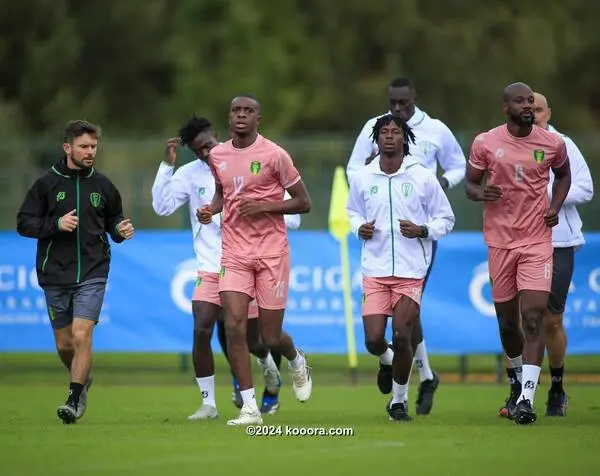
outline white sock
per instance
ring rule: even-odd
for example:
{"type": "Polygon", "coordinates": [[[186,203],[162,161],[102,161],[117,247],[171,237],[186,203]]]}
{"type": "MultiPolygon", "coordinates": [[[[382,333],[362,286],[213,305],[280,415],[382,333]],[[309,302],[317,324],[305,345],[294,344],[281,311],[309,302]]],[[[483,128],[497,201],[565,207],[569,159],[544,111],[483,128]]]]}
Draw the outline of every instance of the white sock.
{"type": "Polygon", "coordinates": [[[434,376],[429,363],[428,356],[424,339],[418,345],[415,351],[414,356],[414,360],[416,364],[419,371],[420,382],[428,380],[433,380],[434,376]]]}
{"type": "Polygon", "coordinates": [[[526,364],[522,368],[522,372],[523,382],[521,394],[518,401],[525,399],[530,400],[532,407],[534,403],[535,392],[538,384],[541,368],[540,366],[526,364]]]}
{"type": "Polygon", "coordinates": [[[269,351],[266,358],[262,359],[258,358],[258,362],[262,369],[263,368],[276,367],[275,363],[270,352],[269,351]]]}
{"type": "Polygon", "coordinates": [[[196,380],[200,390],[204,405],[208,405],[216,408],[215,395],[215,384],[214,375],[206,377],[197,377],[196,380]]]}
{"type": "MultiPolygon", "coordinates": [[[[513,358],[507,357],[510,363],[511,367],[515,370],[519,383],[522,383],[522,379],[523,363],[522,355],[513,358]]],[[[537,381],[536,379],[536,383],[537,385],[537,381]]]]}
{"type": "Polygon", "coordinates": [[[297,353],[296,357],[288,362],[288,366],[294,369],[298,369],[302,367],[303,364],[304,366],[304,358],[301,353],[297,351],[297,353]]]}
{"type": "Polygon", "coordinates": [[[403,385],[399,384],[393,379],[392,392],[393,397],[391,404],[400,403],[407,401],[408,388],[408,384],[403,385]]]}
{"type": "Polygon", "coordinates": [[[255,390],[254,388],[250,388],[250,389],[240,391],[241,397],[242,395],[243,405],[245,406],[249,406],[254,410],[258,412],[258,408],[256,400],[255,390]]]}
{"type": "Polygon", "coordinates": [[[394,354],[392,349],[389,347],[387,347],[386,351],[378,357],[381,364],[386,365],[392,365],[393,359],[394,354]]]}
{"type": "MultiPolygon", "coordinates": [[[[409,397],[409,386],[413,368],[414,368],[414,358],[413,360],[407,382],[405,386],[406,387],[404,399],[405,402],[408,403],[409,397]]],[[[393,351],[391,347],[388,347],[388,351],[390,351],[392,360],[390,360],[390,365],[394,364],[393,363],[393,351]]],[[[380,361],[383,356],[384,355],[380,356],[380,361]]],[[[392,345],[392,341],[388,344],[392,345]]]]}

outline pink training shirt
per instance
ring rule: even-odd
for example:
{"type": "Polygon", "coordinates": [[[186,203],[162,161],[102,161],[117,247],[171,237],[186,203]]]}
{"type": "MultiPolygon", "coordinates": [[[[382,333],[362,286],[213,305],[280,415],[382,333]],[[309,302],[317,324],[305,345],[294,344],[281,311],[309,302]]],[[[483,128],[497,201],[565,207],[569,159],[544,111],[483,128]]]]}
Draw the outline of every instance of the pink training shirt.
{"type": "Polygon", "coordinates": [[[216,146],[210,151],[210,166],[216,181],[223,188],[224,205],[221,225],[222,235],[223,256],[241,256],[255,258],[276,256],[290,251],[283,214],[268,213],[247,218],[242,216],[239,211],[240,200],[267,202],[278,202],[284,199],[285,190],[300,181],[301,177],[290,156],[283,148],[259,134],[256,140],[252,145],[243,149],[235,148],[231,140],[216,146]]]}
{"type": "Polygon", "coordinates": [[[478,135],[475,139],[472,146],[469,162],[473,167],[488,172],[487,185],[496,185],[502,189],[503,195],[497,202],[484,202],[484,236],[486,244],[491,247],[510,249],[526,245],[552,241],[551,229],[545,225],[544,216],[549,206],[547,191],[550,169],[562,166],[567,158],[566,146],[561,137],[534,125],[531,133],[526,137],[513,137],[505,124],[478,135]]]}

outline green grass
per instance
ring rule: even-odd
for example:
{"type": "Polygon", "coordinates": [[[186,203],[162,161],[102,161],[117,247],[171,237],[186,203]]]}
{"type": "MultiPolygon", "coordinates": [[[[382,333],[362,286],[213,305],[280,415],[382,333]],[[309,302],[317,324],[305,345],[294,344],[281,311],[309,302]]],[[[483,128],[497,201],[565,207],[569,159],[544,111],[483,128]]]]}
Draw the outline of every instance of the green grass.
{"type": "MultiPolygon", "coordinates": [[[[433,413],[408,424],[389,423],[384,410],[387,398],[379,394],[374,383],[376,361],[365,356],[360,359],[359,385],[350,386],[342,357],[314,356],[314,396],[305,404],[297,403],[285,378],[280,414],[265,417],[265,425],[298,427],[353,428],[354,436],[337,437],[247,436],[243,428],[226,427],[225,421],[237,414],[230,400],[229,374],[220,357],[217,366],[217,400],[222,418],[209,422],[188,422],[185,417],[197,409],[200,397],[190,372],[181,373],[177,355],[97,355],[95,363],[95,382],[90,392],[88,412],[78,424],[69,426],[60,424],[54,411],[66,396],[67,375],[53,355],[33,354],[0,354],[0,472],[3,476],[54,475],[176,475],[277,473],[310,475],[388,473],[428,475],[512,475],[597,474],[598,431],[600,427],[600,393],[596,385],[568,384],[571,403],[567,419],[550,419],[542,416],[547,386],[539,387],[536,403],[541,416],[535,425],[522,428],[495,415],[506,394],[506,387],[495,384],[454,384],[442,379],[433,413]]],[[[456,366],[455,359],[435,358],[433,363],[450,377],[456,366]]],[[[474,358],[472,368],[494,373],[494,358],[474,358]]],[[[417,393],[415,381],[410,394],[411,410],[417,393]]],[[[578,370],[594,368],[588,359],[578,370]]]]}

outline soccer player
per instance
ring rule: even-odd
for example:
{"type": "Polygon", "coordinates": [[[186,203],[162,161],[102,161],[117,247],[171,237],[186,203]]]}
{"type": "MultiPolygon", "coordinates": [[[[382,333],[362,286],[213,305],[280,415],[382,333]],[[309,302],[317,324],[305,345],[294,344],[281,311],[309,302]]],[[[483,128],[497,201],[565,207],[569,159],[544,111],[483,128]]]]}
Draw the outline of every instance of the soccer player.
{"type": "Polygon", "coordinates": [[[288,153],[282,148],[259,134],[260,106],[257,100],[249,96],[239,96],[232,100],[229,116],[232,139],[213,148],[209,160],[216,182],[216,191],[211,205],[200,209],[198,214],[201,223],[209,223],[213,215],[222,211],[222,257],[219,290],[225,314],[228,353],[232,367],[239,383],[243,404],[238,418],[228,421],[228,425],[261,424],[262,418],[256,403],[246,339],[246,325],[249,303],[255,297],[259,308],[259,328],[264,344],[287,357],[293,388],[298,400],[302,402],[309,400],[312,388],[312,380],[305,356],[296,349],[290,336],[281,330],[287,296],[290,266],[289,246],[283,214],[308,213],[311,205],[308,193],[288,153]],[[284,200],[285,189],[292,199],[284,200]]]}
{"type": "MultiPolygon", "coordinates": [[[[422,165],[429,169],[435,174],[439,165],[445,171],[439,180],[443,189],[454,187],[464,178],[466,165],[465,156],[458,142],[450,130],[442,121],[431,117],[417,106],[415,102],[417,96],[414,84],[410,78],[401,77],[390,82],[388,89],[388,113],[401,118],[410,126],[415,136],[415,142],[410,145],[410,154],[422,165]]],[[[420,384],[417,400],[417,414],[429,414],[432,408],[434,393],[439,383],[439,377],[431,369],[424,339],[421,319],[415,325],[412,341],[415,348],[415,364],[419,370],[420,384]]],[[[368,119],[357,138],[347,166],[347,173],[349,182],[364,165],[375,159],[379,153],[378,144],[369,137],[379,116],[368,119]]],[[[382,393],[387,394],[391,393],[392,368],[382,361],[378,377],[379,388],[382,393]]],[[[435,260],[437,244],[434,240],[431,262],[424,283],[425,288],[435,260]]]]}
{"type": "Polygon", "coordinates": [[[401,118],[390,115],[380,117],[374,125],[372,135],[379,148],[380,158],[366,166],[351,183],[347,208],[353,232],[365,242],[362,249],[363,297],[362,315],[367,347],[370,353],[393,365],[392,399],[387,408],[390,420],[411,421],[407,408],[408,382],[413,361],[412,334],[419,318],[420,301],[424,280],[432,258],[433,241],[441,238],[452,230],[455,219],[449,202],[435,175],[409,155],[409,142],[415,139],[410,128],[401,118]],[[392,316],[393,339],[392,343],[393,351],[389,349],[385,337],[387,316],[392,316]]]}
{"type": "MultiPolygon", "coordinates": [[[[254,343],[252,353],[258,357],[258,362],[262,369],[265,377],[265,381],[273,382],[268,373],[274,363],[279,373],[281,368],[282,355],[274,350],[270,350],[260,343],[260,338],[257,319],[250,319],[248,322],[248,342],[254,343]],[[267,362],[267,366],[263,368],[263,362],[267,362]]],[[[262,396],[262,400],[260,408],[261,413],[266,414],[273,414],[277,413],[280,407],[279,396],[279,392],[281,384],[280,378],[275,385],[265,385],[262,396]]],[[[237,408],[241,409],[243,405],[243,400],[240,391],[239,383],[235,377],[232,369],[233,382],[232,401],[237,408]]],[[[301,223],[301,217],[298,213],[294,215],[284,215],[284,219],[287,229],[292,230],[298,229],[301,223]]],[[[218,328],[218,339],[224,353],[227,358],[227,342],[224,322],[220,321],[218,328]]],[[[286,199],[292,198],[286,190],[284,197],[286,199]]],[[[252,300],[251,307],[256,306],[256,302],[252,300]]]]}
{"type": "Polygon", "coordinates": [[[489,250],[488,255],[490,279],[492,283],[492,295],[498,319],[502,345],[521,384],[519,394],[514,399],[514,418],[517,424],[529,424],[536,421],[537,417],[533,404],[544,354],[543,315],[547,308],[552,278],[553,257],[551,228],[557,225],[559,212],[569,191],[571,176],[565,143],[559,135],[534,125],[534,96],[530,87],[523,83],[515,83],[506,87],[503,93],[503,110],[507,117],[506,123],[477,136],[473,142],[467,171],[466,188],[467,196],[473,201],[484,201],[484,237],[489,250]],[[551,168],[555,177],[550,202],[547,193],[551,168]],[[487,185],[482,187],[482,181],[487,172],[487,185]],[[524,338],[520,325],[522,315],[524,338]]]}
{"type": "MultiPolygon", "coordinates": [[[[549,124],[551,113],[546,97],[539,93],[534,93],[535,117],[535,124],[549,131],[560,135],[565,143],[570,164],[571,176],[571,187],[559,214],[559,223],[552,229],[553,255],[553,268],[551,290],[547,309],[543,318],[551,379],[551,384],[546,405],[546,416],[566,416],[568,399],[563,386],[564,363],[566,351],[566,335],[563,325],[563,315],[574,268],[574,252],[585,243],[582,231],[582,222],[576,206],[591,201],[593,194],[593,184],[590,171],[584,158],[577,146],[570,138],[559,132],[549,124]]],[[[511,385],[511,393],[505,404],[500,410],[500,416],[509,417],[508,403],[514,401],[513,394],[519,391],[515,370],[508,366],[507,371],[511,385]]],[[[552,179],[548,187],[548,195],[552,196],[552,179]]]]}
{"type": "MultiPolygon", "coordinates": [[[[152,202],[155,212],[162,216],[169,216],[188,202],[190,219],[194,241],[194,249],[199,265],[198,276],[192,299],[192,309],[194,320],[193,360],[196,377],[203,403],[195,413],[189,416],[190,420],[212,419],[218,417],[215,397],[214,360],[211,347],[211,341],[215,323],[221,321],[221,304],[218,292],[218,273],[220,268],[221,244],[220,215],[216,215],[208,225],[201,225],[196,218],[196,210],[211,202],[215,188],[214,179],[208,165],[209,152],[218,142],[208,119],[193,116],[180,130],[179,137],[167,140],[165,155],[165,161],[161,163],[152,190],[152,202]],[[198,159],[182,166],[174,173],[177,150],[180,144],[188,147],[198,159]]],[[[279,406],[278,395],[281,382],[279,372],[268,350],[258,345],[258,327],[253,323],[252,330],[251,348],[258,357],[258,362],[265,378],[265,397],[261,410],[265,413],[275,413],[279,406]]],[[[286,217],[292,227],[298,227],[300,218],[297,214],[286,217]]],[[[251,322],[255,323],[258,312],[254,302],[249,311],[251,322]]],[[[222,345],[224,354],[228,356],[226,346],[222,345]]]]}
{"type": "Polygon", "coordinates": [[[35,182],[28,191],[17,215],[17,231],[23,236],[37,239],[36,267],[38,282],[44,292],[59,358],[71,374],[67,401],[57,409],[58,417],[66,424],[76,423],[83,415],[87,407],[87,394],[93,380],[90,375],[92,363],[92,334],[101,312],[110,265],[110,246],[107,233],[116,244],[134,237],[134,226],[123,216],[121,195],[111,181],[94,168],[100,132],[99,126],[77,119],[68,123],[64,131],[63,149],[66,156],[35,182]]]}

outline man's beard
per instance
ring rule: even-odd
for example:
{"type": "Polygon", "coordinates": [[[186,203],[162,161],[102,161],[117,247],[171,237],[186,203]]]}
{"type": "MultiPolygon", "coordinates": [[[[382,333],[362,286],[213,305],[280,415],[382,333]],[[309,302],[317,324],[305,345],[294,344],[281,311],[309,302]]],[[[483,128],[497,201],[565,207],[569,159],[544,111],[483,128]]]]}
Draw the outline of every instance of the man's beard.
{"type": "Polygon", "coordinates": [[[525,127],[532,126],[535,122],[535,117],[533,114],[528,118],[524,118],[520,115],[511,115],[512,121],[516,124],[520,126],[525,127]]]}
{"type": "Polygon", "coordinates": [[[89,168],[93,167],[93,162],[92,165],[88,166],[84,164],[83,160],[79,160],[77,159],[73,156],[71,156],[71,159],[74,164],[78,167],[82,169],[91,169],[89,168]]]}

